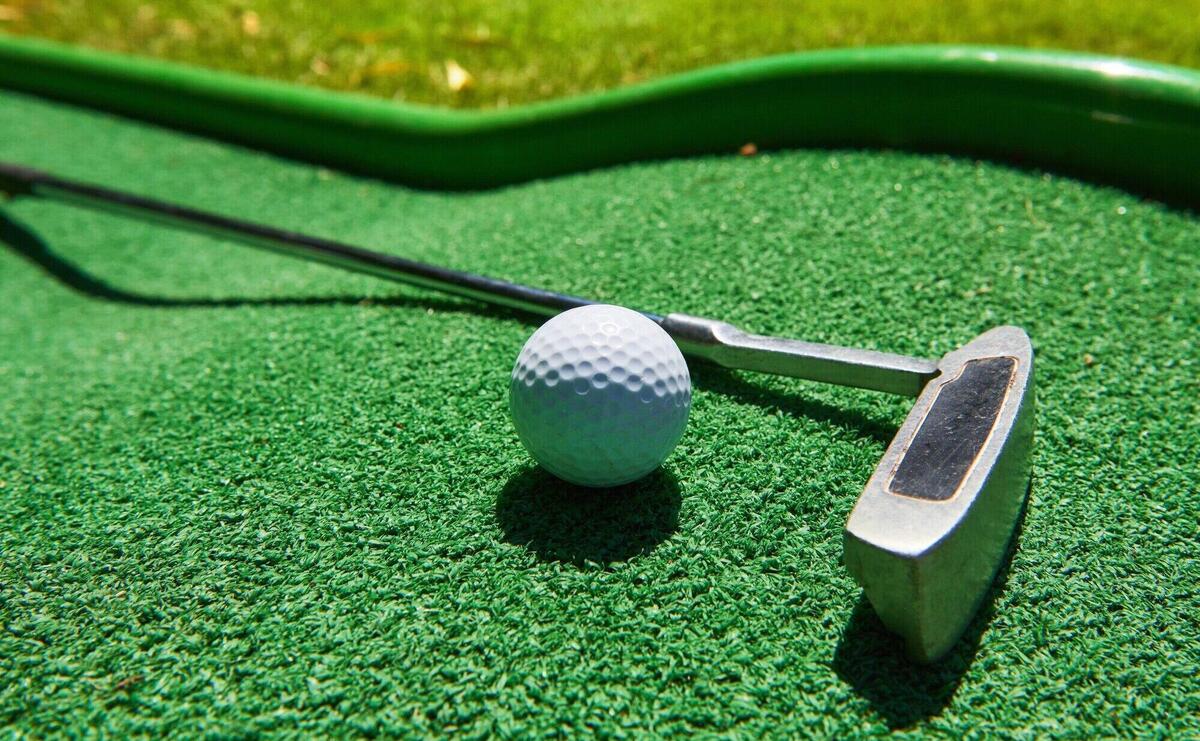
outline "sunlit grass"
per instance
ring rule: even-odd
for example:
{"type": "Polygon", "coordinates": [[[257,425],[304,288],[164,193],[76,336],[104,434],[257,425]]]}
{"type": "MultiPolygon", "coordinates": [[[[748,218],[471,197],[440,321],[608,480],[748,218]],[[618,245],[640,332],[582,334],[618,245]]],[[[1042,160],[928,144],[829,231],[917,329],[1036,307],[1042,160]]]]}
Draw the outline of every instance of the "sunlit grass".
{"type": "Polygon", "coordinates": [[[935,42],[978,42],[1095,51],[1200,67],[1200,6],[1193,0],[1164,0],[1153,3],[1094,1],[907,0],[893,4],[851,0],[798,3],[751,0],[654,0],[640,3],[479,0],[449,3],[424,0],[268,0],[257,2],[209,0],[0,0],[0,31],[41,36],[111,50],[130,52],[319,86],[449,106],[501,106],[602,89],[719,62],[790,51],[830,47],[935,42]]]}

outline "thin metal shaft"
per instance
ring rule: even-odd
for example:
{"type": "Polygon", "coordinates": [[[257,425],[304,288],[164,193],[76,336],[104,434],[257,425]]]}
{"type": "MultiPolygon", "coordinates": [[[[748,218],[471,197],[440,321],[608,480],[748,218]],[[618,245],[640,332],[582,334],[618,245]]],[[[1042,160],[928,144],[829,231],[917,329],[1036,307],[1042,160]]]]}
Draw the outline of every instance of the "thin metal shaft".
{"type": "MultiPolygon", "coordinates": [[[[99,211],[121,214],[240,242],[276,252],[543,316],[551,316],[595,301],[423,263],[330,240],[232,218],[114,190],[67,180],[21,166],[0,163],[0,191],[51,199],[99,211]]],[[[672,335],[685,353],[729,368],[757,371],[914,396],[939,372],[936,361],[872,351],[747,334],[727,323],[679,314],[664,316],[642,312],[672,335]]]]}
{"type": "MultiPolygon", "coordinates": [[[[350,270],[544,316],[552,316],[563,311],[596,302],[583,298],[539,289],[368,250],[344,243],[237,219],[88,184],[65,180],[39,171],[0,163],[0,191],[13,184],[23,186],[6,188],[17,193],[50,199],[94,210],[130,216],[245,244],[350,270]]],[[[647,314],[660,324],[663,317],[647,314]]]]}

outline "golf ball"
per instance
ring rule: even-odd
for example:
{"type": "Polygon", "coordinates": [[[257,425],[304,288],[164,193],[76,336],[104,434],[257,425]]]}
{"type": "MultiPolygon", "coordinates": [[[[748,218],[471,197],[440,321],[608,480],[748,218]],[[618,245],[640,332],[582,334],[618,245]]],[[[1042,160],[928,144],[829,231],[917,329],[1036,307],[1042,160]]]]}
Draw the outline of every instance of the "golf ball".
{"type": "Polygon", "coordinates": [[[676,445],[686,425],[691,402],[691,383],[686,361],[672,338],[652,320],[632,310],[610,305],[590,305],[569,310],[550,319],[531,336],[519,354],[510,381],[510,410],[518,435],[533,457],[550,473],[575,484],[594,487],[614,486],[634,481],[656,469],[676,445]]]}

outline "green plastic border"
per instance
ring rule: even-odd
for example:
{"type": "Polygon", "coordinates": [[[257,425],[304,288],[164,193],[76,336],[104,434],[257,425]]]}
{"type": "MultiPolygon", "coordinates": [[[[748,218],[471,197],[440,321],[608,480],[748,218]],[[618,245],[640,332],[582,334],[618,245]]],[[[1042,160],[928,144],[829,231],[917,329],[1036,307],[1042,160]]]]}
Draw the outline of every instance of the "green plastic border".
{"type": "Polygon", "coordinates": [[[967,154],[1080,174],[1193,203],[1200,201],[1200,72],[1098,55],[968,46],[923,46],[821,51],[773,57],[709,68],[614,91],[497,111],[455,111],[408,105],[21,38],[0,37],[0,86],[106,110],[346,170],[419,186],[460,189],[489,187],[632,161],[732,151],[750,141],[761,147],[885,147],[967,154]]]}

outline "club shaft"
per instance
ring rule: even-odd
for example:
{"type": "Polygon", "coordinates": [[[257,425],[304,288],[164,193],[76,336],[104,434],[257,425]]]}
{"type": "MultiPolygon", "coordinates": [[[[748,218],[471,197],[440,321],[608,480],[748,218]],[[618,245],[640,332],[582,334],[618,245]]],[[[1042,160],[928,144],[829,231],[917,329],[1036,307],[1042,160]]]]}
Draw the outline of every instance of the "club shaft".
{"type": "MultiPolygon", "coordinates": [[[[0,190],[56,200],[85,208],[135,217],[384,278],[546,317],[596,301],[423,263],[346,244],[62,178],[20,166],[0,163],[0,190]]],[[[685,353],[733,369],[750,370],[914,396],[938,373],[936,362],[881,352],[747,334],[724,322],[679,314],[664,316],[642,312],[672,335],[685,353]]]]}
{"type": "MultiPolygon", "coordinates": [[[[562,311],[595,302],[583,298],[552,292],[364,249],[336,241],[281,229],[91,185],[69,181],[36,171],[12,172],[13,168],[0,164],[0,185],[22,175],[27,185],[25,193],[95,210],[134,217],[245,244],[358,272],[452,294],[543,316],[552,316],[562,311]]],[[[661,317],[650,317],[661,323],[661,317]]]]}

